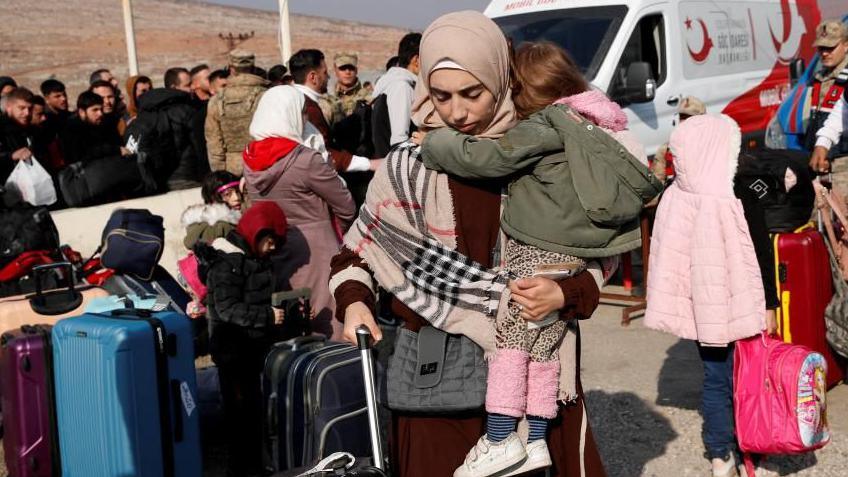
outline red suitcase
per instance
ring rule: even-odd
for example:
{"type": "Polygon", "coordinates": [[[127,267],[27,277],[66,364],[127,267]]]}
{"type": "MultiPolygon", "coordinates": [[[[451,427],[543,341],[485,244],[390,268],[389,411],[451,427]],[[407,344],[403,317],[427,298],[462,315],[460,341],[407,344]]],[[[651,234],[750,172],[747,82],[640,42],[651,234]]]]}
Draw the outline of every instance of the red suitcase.
{"type": "Polygon", "coordinates": [[[828,366],[828,388],[833,387],[845,378],[845,361],[833,352],[826,341],[825,332],[824,312],[834,293],[827,249],[822,234],[808,226],[793,233],[778,234],[774,235],[774,248],[776,256],[777,286],[781,307],[777,312],[778,330],[785,342],[804,345],[824,355],[828,366]]]}
{"type": "Polygon", "coordinates": [[[53,395],[52,350],[50,344],[50,325],[27,326],[4,333],[0,337],[0,382],[2,386],[2,404],[4,419],[3,451],[7,469],[10,475],[16,477],[51,477],[59,474],[59,461],[53,395]]]}

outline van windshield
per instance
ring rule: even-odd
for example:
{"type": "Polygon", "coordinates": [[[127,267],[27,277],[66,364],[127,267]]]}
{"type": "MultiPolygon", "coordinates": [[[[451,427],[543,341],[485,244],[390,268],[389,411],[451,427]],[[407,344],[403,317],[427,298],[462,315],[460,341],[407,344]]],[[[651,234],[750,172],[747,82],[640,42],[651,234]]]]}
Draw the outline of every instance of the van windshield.
{"type": "Polygon", "coordinates": [[[626,5],[614,5],[612,6],[577,8],[546,11],[501,17],[493,19],[517,48],[521,43],[546,40],[556,43],[567,50],[579,66],[587,80],[593,80],[627,12],[626,5]]]}

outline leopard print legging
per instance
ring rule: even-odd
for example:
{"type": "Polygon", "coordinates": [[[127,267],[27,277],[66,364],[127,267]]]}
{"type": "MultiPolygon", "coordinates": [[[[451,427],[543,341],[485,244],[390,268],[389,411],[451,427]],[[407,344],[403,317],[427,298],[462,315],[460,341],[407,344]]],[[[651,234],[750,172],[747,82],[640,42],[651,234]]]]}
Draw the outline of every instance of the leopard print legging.
{"type": "MultiPolygon", "coordinates": [[[[559,346],[566,329],[566,322],[559,320],[542,328],[529,329],[525,320],[520,316],[521,308],[517,303],[511,301],[506,314],[498,319],[496,323],[496,344],[499,349],[510,349],[523,350],[529,354],[531,361],[540,362],[547,362],[557,360],[559,346]]],[[[516,276],[521,278],[533,276],[537,265],[557,263],[580,263],[585,270],[586,263],[579,258],[565,254],[546,251],[513,239],[508,239],[506,247],[506,270],[516,276]]]]}

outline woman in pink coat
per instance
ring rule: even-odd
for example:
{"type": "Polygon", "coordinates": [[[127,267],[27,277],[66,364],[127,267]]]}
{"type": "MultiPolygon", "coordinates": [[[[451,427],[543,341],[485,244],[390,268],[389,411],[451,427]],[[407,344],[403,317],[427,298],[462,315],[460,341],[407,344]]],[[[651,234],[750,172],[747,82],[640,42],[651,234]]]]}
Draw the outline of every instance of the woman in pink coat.
{"type": "Polygon", "coordinates": [[[305,122],[303,118],[304,96],[292,86],[278,86],[268,90],[260,100],[250,126],[250,133],[253,139],[244,152],[244,174],[247,194],[251,201],[272,201],[278,204],[286,214],[289,225],[286,244],[281,255],[275,258],[275,277],[290,277],[289,283],[277,284],[276,289],[311,288],[311,303],[316,315],[313,322],[314,331],[341,339],[341,325],[332,319],[335,312],[335,301],[329,291],[330,261],[340,250],[339,234],[333,222],[340,226],[343,233],[354,220],[355,204],[345,184],[320,153],[303,144],[312,142],[304,134],[305,122]]]}
{"type": "Polygon", "coordinates": [[[703,438],[715,477],[737,476],[733,419],[732,370],[734,342],[757,334],[766,329],[771,334],[776,330],[774,309],[779,306],[775,285],[772,244],[756,196],[747,188],[733,186],[742,137],[738,125],[726,115],[705,115],[690,118],[673,130],[669,146],[675,157],[676,179],[663,195],[658,208],[651,246],[651,265],[648,278],[646,326],[696,341],[704,366],[704,384],[702,402],[704,421],[703,438]]]}

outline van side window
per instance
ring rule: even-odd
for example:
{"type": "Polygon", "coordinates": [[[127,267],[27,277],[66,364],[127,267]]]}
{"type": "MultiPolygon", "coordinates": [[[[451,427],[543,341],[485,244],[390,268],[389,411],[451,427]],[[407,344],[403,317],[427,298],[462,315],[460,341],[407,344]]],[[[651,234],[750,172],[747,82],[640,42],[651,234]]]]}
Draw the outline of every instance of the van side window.
{"type": "Polygon", "coordinates": [[[632,63],[645,62],[650,65],[652,74],[658,86],[665,81],[667,73],[666,42],[663,18],[662,14],[653,14],[644,17],[639,21],[628,42],[617,66],[614,80],[611,84],[609,94],[614,99],[622,96],[625,90],[628,68],[632,63]]]}

